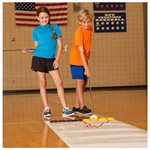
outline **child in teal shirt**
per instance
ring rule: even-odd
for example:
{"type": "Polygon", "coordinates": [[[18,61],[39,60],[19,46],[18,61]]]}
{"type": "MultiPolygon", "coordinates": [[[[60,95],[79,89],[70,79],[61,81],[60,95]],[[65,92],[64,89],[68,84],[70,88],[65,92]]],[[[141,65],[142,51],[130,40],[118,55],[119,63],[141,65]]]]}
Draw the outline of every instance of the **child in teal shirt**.
{"type": "MultiPolygon", "coordinates": [[[[63,118],[68,117],[74,115],[74,113],[66,106],[66,102],[64,94],[63,84],[60,76],[58,68],[59,66],[59,61],[62,51],[62,40],[61,36],[62,36],[59,28],[58,25],[50,23],[50,15],[49,10],[45,7],[41,7],[37,9],[37,19],[39,20],[40,24],[39,26],[35,27],[33,31],[32,32],[32,40],[34,41],[35,49],[33,53],[32,64],[32,65],[31,69],[36,72],[37,72],[39,79],[40,90],[41,98],[45,108],[43,112],[43,115],[44,119],[50,119],[52,115],[50,106],[48,103],[48,99],[46,89],[47,80],[46,79],[46,73],[50,74],[56,86],[58,94],[59,97],[63,107],[63,111],[62,116],[63,118]]],[[[23,54],[24,53],[28,53],[27,49],[22,49],[23,54]]]]}

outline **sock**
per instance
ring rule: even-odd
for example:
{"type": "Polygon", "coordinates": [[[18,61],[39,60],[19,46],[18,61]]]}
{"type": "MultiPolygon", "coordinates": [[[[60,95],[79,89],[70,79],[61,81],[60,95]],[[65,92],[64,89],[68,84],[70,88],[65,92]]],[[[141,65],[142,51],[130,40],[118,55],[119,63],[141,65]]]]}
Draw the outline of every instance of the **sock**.
{"type": "Polygon", "coordinates": [[[48,106],[44,108],[46,109],[44,110],[49,109],[51,108],[48,106]]]}
{"type": "Polygon", "coordinates": [[[64,107],[63,110],[65,109],[69,110],[69,107],[64,107]]]}

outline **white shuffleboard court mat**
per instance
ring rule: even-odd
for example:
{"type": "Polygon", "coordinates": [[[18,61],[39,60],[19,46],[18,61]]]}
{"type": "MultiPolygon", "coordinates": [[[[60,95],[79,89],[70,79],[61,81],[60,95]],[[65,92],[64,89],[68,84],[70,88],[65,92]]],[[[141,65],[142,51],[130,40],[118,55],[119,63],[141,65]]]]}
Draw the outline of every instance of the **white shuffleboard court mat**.
{"type": "Polygon", "coordinates": [[[81,121],[71,122],[63,122],[51,123],[48,121],[44,121],[70,148],[147,148],[147,131],[140,129],[136,127],[122,122],[117,120],[113,120],[109,122],[98,128],[90,128],[81,126],[82,122],[81,121]]]}

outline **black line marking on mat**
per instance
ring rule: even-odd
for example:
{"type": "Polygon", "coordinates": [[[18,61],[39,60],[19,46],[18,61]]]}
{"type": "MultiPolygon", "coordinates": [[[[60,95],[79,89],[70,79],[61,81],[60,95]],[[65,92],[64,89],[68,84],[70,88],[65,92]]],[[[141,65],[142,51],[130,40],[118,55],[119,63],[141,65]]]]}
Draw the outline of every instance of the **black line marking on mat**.
{"type": "Polygon", "coordinates": [[[51,120],[50,123],[54,123],[65,122],[71,122],[82,121],[82,119],[77,119],[73,120],[51,120]]]}

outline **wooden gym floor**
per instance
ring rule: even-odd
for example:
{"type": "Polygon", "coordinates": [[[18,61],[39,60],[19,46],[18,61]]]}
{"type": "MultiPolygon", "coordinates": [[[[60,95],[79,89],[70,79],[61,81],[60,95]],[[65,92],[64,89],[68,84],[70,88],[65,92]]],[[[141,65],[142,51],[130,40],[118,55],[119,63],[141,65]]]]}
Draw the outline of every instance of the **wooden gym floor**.
{"type": "MultiPolygon", "coordinates": [[[[19,94],[3,95],[3,148],[39,148],[43,147],[56,148],[65,148],[69,146],[63,142],[63,139],[60,139],[53,130],[46,125],[42,119],[42,115],[43,107],[40,97],[39,93],[33,94],[19,94]]],[[[85,101],[86,105],[92,109],[94,113],[104,116],[110,116],[114,117],[118,120],[135,126],[142,129],[147,130],[147,90],[142,88],[138,89],[138,88],[134,89],[130,89],[100,90],[92,90],[92,96],[93,104],[91,101],[90,94],[89,90],[85,92],[85,101]]],[[[48,94],[49,102],[51,105],[53,117],[54,116],[57,118],[61,118],[62,108],[60,102],[56,93],[54,92],[49,92],[48,94]]],[[[70,107],[74,106],[75,95],[74,91],[69,92],[65,92],[68,105],[70,107]]]]}

